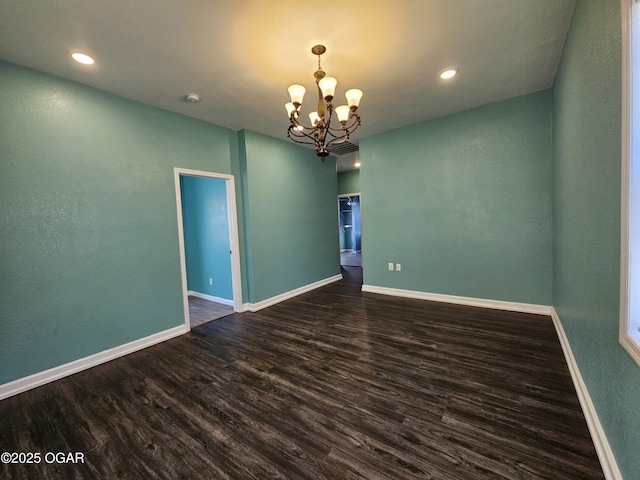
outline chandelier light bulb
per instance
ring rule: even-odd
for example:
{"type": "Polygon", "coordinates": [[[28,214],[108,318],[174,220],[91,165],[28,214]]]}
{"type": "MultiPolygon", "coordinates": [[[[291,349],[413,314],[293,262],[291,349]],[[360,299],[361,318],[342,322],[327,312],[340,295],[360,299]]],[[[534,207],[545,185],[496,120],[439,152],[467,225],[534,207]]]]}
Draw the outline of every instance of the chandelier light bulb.
{"type": "Polygon", "coordinates": [[[293,103],[296,107],[301,105],[306,90],[304,86],[296,84],[289,86],[288,91],[291,98],[291,103],[293,103]]]}
{"type": "Polygon", "coordinates": [[[350,107],[347,105],[342,105],[337,107],[336,107],[335,111],[338,117],[339,122],[342,124],[346,123],[349,118],[350,111],[350,107]]]}
{"type": "Polygon", "coordinates": [[[359,106],[360,100],[363,95],[362,91],[358,89],[349,89],[345,94],[348,104],[348,106],[353,108],[354,110],[359,106]]]}
{"type": "Polygon", "coordinates": [[[317,112],[314,111],[309,114],[309,117],[312,125],[315,126],[320,121],[320,117],[317,112]]]}
{"type": "Polygon", "coordinates": [[[285,106],[287,113],[288,116],[291,117],[291,115],[296,109],[295,105],[291,102],[289,102],[285,104],[285,106]]]}
{"type": "Polygon", "coordinates": [[[318,86],[319,86],[322,92],[324,99],[329,102],[333,99],[335,93],[335,89],[337,85],[337,80],[333,77],[324,77],[318,82],[318,86]]]}

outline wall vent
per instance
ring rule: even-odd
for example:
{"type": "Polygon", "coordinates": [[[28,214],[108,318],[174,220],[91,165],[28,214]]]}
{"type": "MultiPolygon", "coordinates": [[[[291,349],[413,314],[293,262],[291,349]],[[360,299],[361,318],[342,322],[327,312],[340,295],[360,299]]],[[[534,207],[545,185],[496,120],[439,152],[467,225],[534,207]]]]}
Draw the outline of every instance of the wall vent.
{"type": "Polygon", "coordinates": [[[345,155],[343,154],[359,151],[359,145],[347,141],[340,144],[334,145],[330,147],[331,151],[331,154],[336,155],[345,155]]]}

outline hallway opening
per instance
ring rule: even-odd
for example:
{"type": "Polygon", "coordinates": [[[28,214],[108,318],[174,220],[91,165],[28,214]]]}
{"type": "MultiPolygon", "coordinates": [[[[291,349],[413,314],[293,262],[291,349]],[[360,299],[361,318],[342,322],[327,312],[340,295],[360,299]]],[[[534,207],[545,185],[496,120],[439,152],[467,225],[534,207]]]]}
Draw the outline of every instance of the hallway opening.
{"type": "Polygon", "coordinates": [[[338,200],[339,228],[340,250],[340,262],[342,266],[349,266],[362,267],[362,247],[360,193],[353,193],[353,194],[339,195],[338,200]]]}

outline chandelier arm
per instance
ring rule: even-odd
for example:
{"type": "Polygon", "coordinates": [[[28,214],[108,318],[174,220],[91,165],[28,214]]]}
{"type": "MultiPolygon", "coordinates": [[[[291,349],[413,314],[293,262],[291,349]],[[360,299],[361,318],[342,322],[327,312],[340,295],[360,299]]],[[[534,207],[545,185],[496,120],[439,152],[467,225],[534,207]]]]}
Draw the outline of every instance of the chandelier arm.
{"type": "Polygon", "coordinates": [[[326,142],[326,126],[322,123],[313,128],[306,127],[298,122],[295,123],[303,127],[303,130],[299,130],[293,122],[292,123],[287,130],[287,135],[293,142],[313,145],[316,147],[316,151],[323,150],[326,142]],[[296,138],[303,139],[309,139],[307,140],[296,140],[296,138]]]}
{"type": "Polygon", "coordinates": [[[346,135],[342,137],[337,137],[328,142],[325,146],[328,147],[335,145],[339,145],[348,141],[349,139],[349,135],[346,135]]]}
{"type": "Polygon", "coordinates": [[[354,130],[360,126],[361,122],[360,118],[358,114],[353,114],[352,118],[353,120],[351,124],[347,125],[342,125],[339,127],[333,127],[329,126],[329,130],[332,131],[342,131],[349,130],[353,129],[354,130]]]}
{"type": "Polygon", "coordinates": [[[336,138],[335,138],[329,142],[324,146],[329,147],[333,145],[339,145],[342,143],[346,143],[347,140],[349,140],[349,135],[345,135],[344,137],[336,138]]]}
{"type": "Polygon", "coordinates": [[[287,136],[295,142],[294,138],[307,138],[311,141],[305,142],[297,141],[297,143],[302,143],[316,145],[318,144],[317,135],[318,137],[318,127],[309,127],[305,125],[298,121],[295,117],[295,112],[293,112],[290,117],[291,123],[288,129],[287,136]]]}
{"type": "Polygon", "coordinates": [[[297,142],[300,143],[305,143],[316,144],[315,139],[313,135],[305,132],[290,128],[288,131],[288,135],[292,140],[295,138],[307,138],[311,141],[307,142],[297,142]]]}
{"type": "Polygon", "coordinates": [[[341,134],[337,133],[333,133],[332,131],[326,132],[334,139],[340,139],[345,137],[349,137],[358,127],[359,123],[355,123],[349,126],[349,128],[339,129],[331,129],[337,132],[342,132],[341,134]]]}
{"type": "Polygon", "coordinates": [[[315,143],[311,141],[301,141],[296,139],[295,137],[289,136],[289,139],[293,141],[294,143],[308,145],[315,145],[315,143]]]}
{"type": "Polygon", "coordinates": [[[347,136],[338,140],[339,139],[335,139],[326,144],[326,148],[331,147],[335,145],[340,145],[347,142],[349,139],[349,137],[347,136]]]}
{"type": "Polygon", "coordinates": [[[298,137],[305,136],[310,136],[310,133],[313,133],[315,129],[311,129],[307,127],[303,126],[301,127],[303,128],[298,128],[297,126],[291,125],[289,128],[295,136],[300,136],[298,137]]]}
{"type": "Polygon", "coordinates": [[[355,131],[357,127],[353,128],[346,129],[334,129],[334,131],[338,132],[342,132],[340,133],[335,133],[331,131],[326,132],[334,139],[339,139],[349,135],[355,131]]]}
{"type": "Polygon", "coordinates": [[[340,128],[331,127],[331,122],[333,115],[334,109],[332,104],[329,100],[326,105],[325,116],[321,116],[321,120],[314,129],[317,133],[318,131],[319,143],[325,146],[327,138],[327,134],[335,138],[335,134],[331,131],[343,130],[340,128]]]}
{"type": "Polygon", "coordinates": [[[348,125],[337,127],[326,126],[323,128],[318,126],[313,128],[301,124],[297,119],[293,118],[290,126],[288,130],[288,137],[297,143],[316,145],[323,145],[326,147],[345,142],[349,137],[360,125],[360,118],[357,114],[352,117],[353,121],[348,125]],[[302,126],[302,131],[295,127],[302,126]],[[328,141],[327,134],[332,138],[328,141]],[[333,132],[341,132],[339,135],[333,132]],[[295,140],[297,139],[308,139],[306,140],[295,140]]]}
{"type": "Polygon", "coordinates": [[[291,113],[290,120],[291,123],[290,128],[302,127],[305,130],[315,130],[315,127],[310,127],[305,125],[301,122],[299,121],[297,117],[300,114],[297,110],[291,113]]]}
{"type": "Polygon", "coordinates": [[[340,136],[332,135],[334,137],[331,141],[327,142],[325,146],[328,147],[339,144],[344,143],[348,140],[351,134],[360,126],[360,122],[356,122],[351,126],[355,127],[353,129],[345,130],[344,134],[340,136]]]}
{"type": "Polygon", "coordinates": [[[308,135],[292,135],[290,131],[288,131],[287,135],[290,139],[296,143],[303,144],[312,145],[316,145],[316,143],[313,138],[307,134],[308,135]],[[303,140],[298,140],[300,139],[305,139],[303,140]]]}
{"type": "Polygon", "coordinates": [[[350,133],[348,130],[344,129],[335,129],[333,130],[338,130],[344,132],[340,135],[335,134],[331,131],[326,132],[333,138],[331,139],[340,139],[348,136],[350,133]]]}

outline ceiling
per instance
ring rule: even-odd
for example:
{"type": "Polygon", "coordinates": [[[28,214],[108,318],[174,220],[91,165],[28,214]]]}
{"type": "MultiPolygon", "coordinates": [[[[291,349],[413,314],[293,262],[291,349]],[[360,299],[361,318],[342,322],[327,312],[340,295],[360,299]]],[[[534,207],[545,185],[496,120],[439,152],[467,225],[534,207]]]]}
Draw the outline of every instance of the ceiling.
{"type": "MultiPolygon", "coordinates": [[[[553,81],[576,0],[325,0],[321,2],[291,0],[0,0],[0,58],[12,62],[102,89],[119,95],[236,130],[248,129],[285,140],[288,123],[284,105],[289,100],[287,86],[300,82],[310,93],[318,60],[309,49],[320,42],[328,48],[322,59],[322,69],[339,80],[336,95],[340,99],[348,88],[360,88],[364,93],[359,109],[363,123],[351,141],[376,133],[550,87],[553,81]],[[74,50],[89,53],[97,60],[91,67],[78,64],[69,57],[74,50]],[[447,66],[459,69],[457,77],[443,82],[437,74],[447,66]],[[187,93],[196,93],[202,98],[198,104],[185,101],[187,93]]],[[[308,94],[301,111],[311,112],[314,93],[308,94]]]]}

